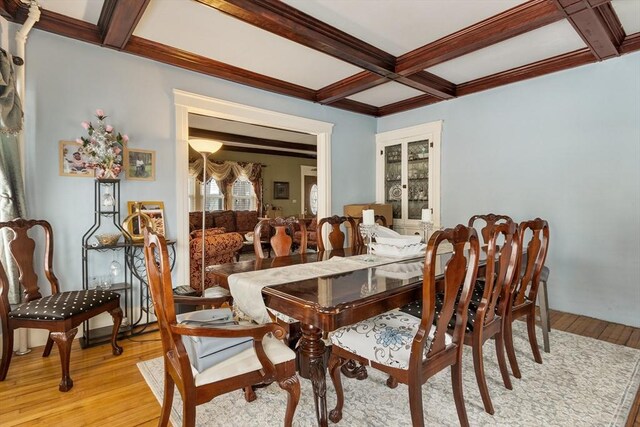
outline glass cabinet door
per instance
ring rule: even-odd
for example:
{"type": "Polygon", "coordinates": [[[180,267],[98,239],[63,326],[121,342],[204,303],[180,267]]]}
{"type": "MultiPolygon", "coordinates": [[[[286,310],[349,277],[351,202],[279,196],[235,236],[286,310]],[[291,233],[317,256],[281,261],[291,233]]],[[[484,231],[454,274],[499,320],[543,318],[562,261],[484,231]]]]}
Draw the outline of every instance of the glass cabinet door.
{"type": "Polygon", "coordinates": [[[415,141],[407,143],[407,178],[408,200],[408,219],[413,220],[421,220],[421,212],[423,208],[429,208],[429,139],[424,140],[415,141]]]}
{"type": "Polygon", "coordinates": [[[402,197],[403,193],[402,188],[402,145],[398,144],[385,147],[384,160],[385,203],[392,205],[393,211],[393,219],[402,219],[402,197]]]}

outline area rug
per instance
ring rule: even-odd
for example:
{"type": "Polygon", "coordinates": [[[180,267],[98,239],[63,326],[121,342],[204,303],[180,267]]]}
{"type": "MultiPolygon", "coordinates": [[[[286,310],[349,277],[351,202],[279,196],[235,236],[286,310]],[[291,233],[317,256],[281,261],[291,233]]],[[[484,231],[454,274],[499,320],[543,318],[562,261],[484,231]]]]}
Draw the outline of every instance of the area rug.
{"type": "MultiPolygon", "coordinates": [[[[535,364],[526,336],[525,322],[514,322],[514,338],[522,379],[512,378],[513,390],[507,390],[502,383],[492,341],[485,343],[485,368],[489,389],[495,409],[493,417],[484,412],[474,373],[470,348],[465,346],[463,372],[465,401],[470,424],[477,426],[624,426],[640,383],[640,351],[630,348],[554,330],[551,335],[551,353],[542,353],[543,365],[535,364]]],[[[369,377],[362,381],[342,377],[346,397],[341,426],[411,426],[407,387],[401,383],[395,390],[385,386],[386,375],[368,367],[369,377]]],[[[275,384],[256,390],[258,398],[249,404],[244,400],[242,391],[232,392],[197,407],[197,426],[282,426],[286,403],[286,393],[275,384]]],[[[426,425],[455,426],[458,422],[452,393],[449,368],[429,380],[423,387],[423,396],[426,425]]],[[[317,426],[310,381],[301,379],[301,398],[294,419],[294,426],[317,426]]],[[[138,363],[139,368],[156,397],[161,403],[163,390],[163,364],[161,358],[138,363]]],[[[173,426],[182,425],[182,402],[176,389],[171,419],[173,426]]],[[[327,378],[328,409],[332,409],[335,404],[335,394],[330,378],[327,378]]]]}

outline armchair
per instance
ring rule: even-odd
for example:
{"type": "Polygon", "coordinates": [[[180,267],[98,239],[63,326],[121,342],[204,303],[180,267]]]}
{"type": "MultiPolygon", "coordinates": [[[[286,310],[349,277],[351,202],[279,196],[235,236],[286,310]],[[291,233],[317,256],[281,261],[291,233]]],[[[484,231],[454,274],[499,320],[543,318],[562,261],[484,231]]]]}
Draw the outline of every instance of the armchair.
{"type": "MultiPolygon", "coordinates": [[[[242,236],[238,233],[225,233],[223,228],[214,228],[205,230],[204,238],[201,230],[197,230],[191,233],[192,237],[189,243],[190,259],[190,286],[199,293],[205,290],[201,290],[202,259],[202,239],[205,238],[205,247],[206,265],[213,265],[234,262],[236,253],[242,248],[243,242],[242,236]]],[[[213,287],[216,284],[213,277],[207,276],[205,279],[205,288],[213,287]]]]}

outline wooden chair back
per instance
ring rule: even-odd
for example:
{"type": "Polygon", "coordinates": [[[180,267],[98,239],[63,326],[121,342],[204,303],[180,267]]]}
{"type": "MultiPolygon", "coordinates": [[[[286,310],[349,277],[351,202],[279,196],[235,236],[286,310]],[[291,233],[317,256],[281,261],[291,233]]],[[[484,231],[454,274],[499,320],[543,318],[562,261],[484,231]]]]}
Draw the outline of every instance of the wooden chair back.
{"type": "Polygon", "coordinates": [[[254,229],[254,250],[257,258],[266,258],[261,244],[268,238],[272,249],[276,257],[289,256],[292,251],[293,237],[297,226],[301,232],[300,245],[299,250],[301,254],[307,252],[307,236],[305,223],[295,218],[286,218],[278,217],[274,219],[266,219],[260,220],[254,229]]]}
{"type": "Polygon", "coordinates": [[[145,230],[144,251],[149,288],[162,341],[163,351],[167,365],[164,369],[171,369],[182,377],[185,385],[195,387],[194,379],[189,358],[180,336],[171,332],[171,325],[176,323],[176,313],[175,309],[169,257],[166,242],[164,236],[145,230]]]}
{"type": "Polygon", "coordinates": [[[323,228],[324,224],[330,224],[330,230],[328,236],[328,241],[330,244],[331,248],[343,248],[346,237],[345,233],[340,229],[341,225],[348,223],[351,226],[349,236],[348,247],[354,247],[356,244],[356,224],[353,218],[349,217],[334,215],[334,216],[323,218],[318,221],[317,232],[318,251],[326,251],[328,248],[323,239],[323,228]]]}
{"type": "MultiPolygon", "coordinates": [[[[364,246],[364,240],[362,235],[360,231],[360,226],[362,219],[361,217],[351,217],[356,223],[357,227],[357,231],[355,234],[356,246],[364,246]]],[[[384,227],[387,227],[387,221],[384,215],[375,215],[374,218],[375,223],[384,227]]]]}
{"type": "Polygon", "coordinates": [[[539,286],[541,273],[544,267],[549,243],[549,227],[547,221],[537,218],[536,219],[520,223],[518,230],[519,237],[520,255],[517,269],[513,285],[511,290],[512,302],[513,307],[523,304],[527,300],[535,303],[539,286]],[[524,242],[527,236],[531,236],[525,248],[524,242]],[[526,249],[526,256],[523,255],[526,249]]]}
{"type": "MultiPolygon", "coordinates": [[[[51,295],[59,293],[59,282],[53,271],[53,235],[51,225],[45,220],[33,220],[17,219],[9,222],[0,222],[0,230],[9,230],[10,238],[8,247],[19,273],[19,282],[24,291],[23,301],[27,302],[42,298],[38,284],[38,276],[34,268],[34,259],[36,248],[35,242],[29,235],[30,230],[40,228],[44,233],[44,273],[50,284],[51,295]]],[[[8,294],[9,288],[8,278],[4,269],[0,263],[0,296],[2,300],[2,306],[1,310],[9,312],[8,294]]]]}
{"type": "Polygon", "coordinates": [[[477,274],[479,255],[479,245],[477,233],[472,227],[466,227],[460,224],[456,227],[434,232],[428,242],[425,258],[422,293],[423,305],[421,323],[413,343],[410,358],[410,369],[416,369],[423,364],[423,356],[427,338],[436,315],[436,274],[438,259],[438,248],[442,243],[449,242],[453,247],[451,256],[444,265],[444,278],[442,284],[442,289],[444,296],[443,304],[436,322],[435,336],[428,351],[428,357],[425,362],[452,347],[445,346],[445,334],[455,311],[456,321],[452,336],[452,344],[461,352],[468,312],[467,311],[477,274]],[[455,301],[460,294],[458,303],[455,301]]]}
{"type": "Polygon", "coordinates": [[[510,287],[516,274],[518,259],[520,255],[520,244],[517,224],[509,220],[503,223],[493,226],[487,242],[487,256],[483,296],[477,311],[476,322],[480,321],[487,324],[494,320],[497,314],[503,319],[508,306],[510,287]],[[500,237],[503,242],[502,247],[497,244],[500,237]]]}
{"type": "Polygon", "coordinates": [[[480,231],[482,238],[482,245],[487,245],[490,239],[491,234],[496,225],[502,223],[512,222],[512,220],[509,216],[505,215],[501,215],[491,213],[487,214],[481,214],[475,215],[470,218],[468,222],[468,227],[474,227],[474,223],[478,220],[484,221],[485,225],[480,231]]]}

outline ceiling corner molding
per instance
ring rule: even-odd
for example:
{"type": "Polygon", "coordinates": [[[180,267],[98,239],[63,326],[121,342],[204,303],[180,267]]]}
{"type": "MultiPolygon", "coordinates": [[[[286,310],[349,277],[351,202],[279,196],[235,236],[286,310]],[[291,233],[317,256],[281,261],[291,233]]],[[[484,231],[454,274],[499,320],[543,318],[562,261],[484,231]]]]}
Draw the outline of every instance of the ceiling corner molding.
{"type": "Polygon", "coordinates": [[[621,53],[625,54],[640,50],[640,32],[626,36],[622,43],[621,48],[621,53]]]}
{"type": "Polygon", "coordinates": [[[512,69],[458,85],[458,96],[466,95],[536,77],[596,62],[589,48],[584,48],[571,52],[567,53],[512,69]]]}
{"type": "Polygon", "coordinates": [[[532,0],[447,36],[398,57],[395,70],[399,74],[405,76],[472,52],[522,34],[563,19],[565,16],[552,0],[532,0]]]}
{"type": "Polygon", "coordinates": [[[573,27],[590,49],[592,53],[598,60],[602,60],[621,55],[620,47],[625,37],[624,31],[618,17],[609,1],[597,0],[554,0],[566,16],[573,27]]]}
{"type": "Polygon", "coordinates": [[[127,43],[148,5],[151,0],[105,0],[98,22],[98,27],[102,36],[102,44],[119,50],[123,49],[127,43]]]}
{"type": "Polygon", "coordinates": [[[298,10],[278,0],[195,0],[209,6],[240,20],[305,46],[316,50],[372,72],[383,75],[393,74],[395,63],[395,57],[384,51],[298,10]]]}

